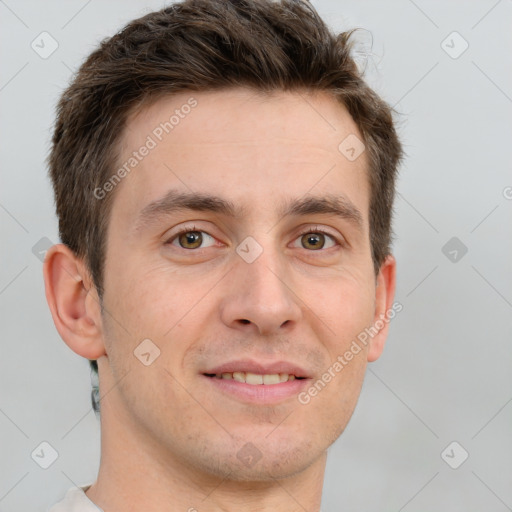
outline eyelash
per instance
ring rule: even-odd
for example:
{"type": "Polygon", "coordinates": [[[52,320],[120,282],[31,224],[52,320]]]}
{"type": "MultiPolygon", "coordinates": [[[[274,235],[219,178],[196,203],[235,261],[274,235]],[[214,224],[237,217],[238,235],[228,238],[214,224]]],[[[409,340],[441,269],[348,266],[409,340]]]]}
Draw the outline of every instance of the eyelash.
{"type": "MultiPolygon", "coordinates": [[[[297,235],[296,239],[303,236],[307,234],[321,234],[325,235],[329,237],[339,246],[344,247],[344,243],[335,236],[329,232],[319,227],[315,227],[314,229],[310,228],[303,231],[297,235]]],[[[190,227],[186,227],[182,229],[172,236],[166,243],[166,244],[172,245],[172,242],[178,238],[183,234],[196,231],[196,232],[207,233],[210,237],[215,238],[205,231],[200,229],[197,229],[195,225],[190,227]]],[[[188,251],[192,251],[200,249],[188,249],[180,248],[188,251]]],[[[324,249],[320,249],[319,252],[324,251],[324,249]]],[[[317,252],[312,250],[308,252],[317,252]]]]}

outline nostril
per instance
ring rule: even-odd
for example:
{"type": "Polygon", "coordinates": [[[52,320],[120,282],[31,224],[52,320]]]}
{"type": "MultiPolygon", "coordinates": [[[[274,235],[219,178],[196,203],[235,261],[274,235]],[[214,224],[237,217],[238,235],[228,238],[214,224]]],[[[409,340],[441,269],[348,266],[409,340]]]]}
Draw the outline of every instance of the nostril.
{"type": "Polygon", "coordinates": [[[251,323],[250,322],[250,321],[246,319],[241,319],[240,321],[245,324],[251,323]]]}

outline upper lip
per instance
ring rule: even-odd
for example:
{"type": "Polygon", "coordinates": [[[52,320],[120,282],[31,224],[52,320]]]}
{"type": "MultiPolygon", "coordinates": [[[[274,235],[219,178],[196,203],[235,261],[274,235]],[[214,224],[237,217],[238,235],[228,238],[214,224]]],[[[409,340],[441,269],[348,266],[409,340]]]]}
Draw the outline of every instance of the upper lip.
{"type": "Polygon", "coordinates": [[[248,372],[258,374],[277,374],[281,373],[291,375],[298,377],[309,378],[309,374],[306,370],[295,364],[284,361],[277,361],[266,363],[259,362],[246,359],[241,360],[231,361],[203,372],[205,374],[215,374],[239,372],[248,372]]]}

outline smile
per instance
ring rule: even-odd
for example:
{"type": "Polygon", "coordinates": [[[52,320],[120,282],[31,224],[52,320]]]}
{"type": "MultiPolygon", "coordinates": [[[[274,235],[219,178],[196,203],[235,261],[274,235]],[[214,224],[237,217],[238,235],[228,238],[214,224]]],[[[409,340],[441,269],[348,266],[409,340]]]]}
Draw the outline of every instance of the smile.
{"type": "Polygon", "coordinates": [[[305,389],[309,384],[311,379],[287,373],[267,373],[261,374],[250,372],[235,372],[207,373],[203,373],[202,377],[207,384],[217,393],[243,403],[265,406],[282,403],[286,401],[296,399],[297,395],[305,389]]]}
{"type": "Polygon", "coordinates": [[[236,371],[234,372],[228,372],[213,374],[204,374],[208,377],[227,380],[233,380],[238,382],[256,386],[259,385],[274,385],[291,381],[298,379],[303,379],[303,377],[296,377],[295,375],[286,373],[260,374],[249,372],[244,372],[236,371]]]}

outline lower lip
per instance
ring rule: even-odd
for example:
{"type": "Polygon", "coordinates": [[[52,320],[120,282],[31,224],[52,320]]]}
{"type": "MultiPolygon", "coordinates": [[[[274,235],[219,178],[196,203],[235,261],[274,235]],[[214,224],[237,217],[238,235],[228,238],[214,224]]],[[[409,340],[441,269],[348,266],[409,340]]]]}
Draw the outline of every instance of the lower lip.
{"type": "Polygon", "coordinates": [[[224,393],[232,396],[240,400],[251,403],[268,404],[280,402],[295,396],[308,386],[310,379],[297,379],[277,384],[267,385],[253,385],[239,382],[233,379],[221,379],[214,377],[208,377],[203,375],[203,378],[207,379],[215,388],[224,393]]]}

